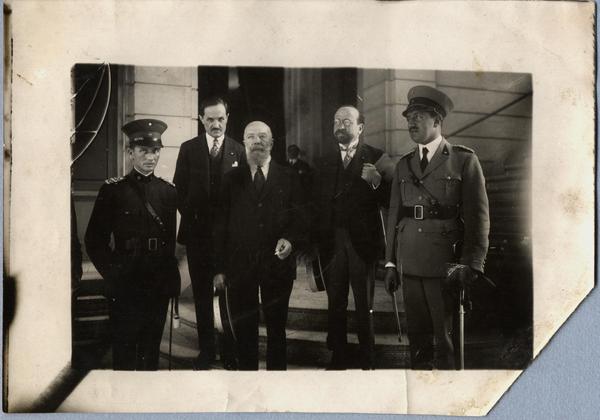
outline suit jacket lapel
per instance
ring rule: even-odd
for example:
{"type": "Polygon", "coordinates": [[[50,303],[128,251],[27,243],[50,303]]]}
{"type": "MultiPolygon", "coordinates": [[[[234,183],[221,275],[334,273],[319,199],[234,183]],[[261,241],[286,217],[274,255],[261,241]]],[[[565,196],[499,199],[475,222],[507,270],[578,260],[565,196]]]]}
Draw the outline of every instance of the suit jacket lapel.
{"type": "Polygon", "coordinates": [[[434,155],[425,169],[423,176],[425,176],[429,174],[447,160],[449,155],[448,154],[449,143],[443,138],[442,141],[438,147],[434,155]]]}
{"type": "Polygon", "coordinates": [[[202,181],[202,186],[208,194],[210,190],[209,167],[210,167],[209,158],[209,154],[208,147],[206,141],[206,137],[203,133],[202,135],[197,137],[194,143],[194,158],[193,160],[197,162],[200,173],[200,178],[202,181]]]}
{"type": "Polygon", "coordinates": [[[361,177],[363,164],[368,162],[367,150],[362,141],[360,141],[355,152],[353,157],[348,166],[347,171],[349,169],[354,177],[361,177]]]}
{"type": "Polygon", "coordinates": [[[409,164],[411,167],[413,174],[418,176],[419,178],[423,178],[423,173],[420,168],[420,155],[418,145],[415,150],[415,152],[409,162],[409,164]]]}
{"type": "Polygon", "coordinates": [[[226,136],[223,143],[223,151],[222,172],[223,174],[232,168],[232,166],[237,160],[238,167],[240,163],[237,159],[237,157],[234,151],[233,144],[234,140],[226,136]]]}
{"type": "Polygon", "coordinates": [[[279,166],[272,160],[271,160],[268,173],[265,184],[261,192],[260,197],[262,199],[266,198],[272,191],[277,181],[281,175],[279,166]]]}

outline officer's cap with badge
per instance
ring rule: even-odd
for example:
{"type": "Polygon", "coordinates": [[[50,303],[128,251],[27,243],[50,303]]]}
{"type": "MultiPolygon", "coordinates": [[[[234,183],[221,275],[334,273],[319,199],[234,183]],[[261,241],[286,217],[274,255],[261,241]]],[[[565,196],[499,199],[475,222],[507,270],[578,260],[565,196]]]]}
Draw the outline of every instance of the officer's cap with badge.
{"type": "Polygon", "coordinates": [[[122,127],[122,131],[129,137],[129,147],[132,148],[135,146],[156,147],[163,147],[161,139],[161,135],[167,128],[167,124],[162,121],[154,119],[137,119],[126,124],[122,127]]]}
{"type": "Polygon", "coordinates": [[[429,111],[437,114],[444,118],[453,110],[454,105],[451,99],[443,92],[430,86],[420,85],[410,89],[407,95],[409,103],[406,109],[402,114],[405,118],[410,111],[429,111]]]}

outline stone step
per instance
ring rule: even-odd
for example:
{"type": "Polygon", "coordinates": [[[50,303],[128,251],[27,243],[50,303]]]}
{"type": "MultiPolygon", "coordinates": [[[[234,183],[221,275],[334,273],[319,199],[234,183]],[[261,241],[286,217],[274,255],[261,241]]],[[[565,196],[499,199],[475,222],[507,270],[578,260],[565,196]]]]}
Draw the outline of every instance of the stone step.
{"type": "MultiPolygon", "coordinates": [[[[508,369],[523,368],[531,357],[531,349],[528,347],[526,337],[505,337],[498,331],[489,331],[485,333],[467,334],[465,343],[466,365],[467,369],[496,368],[504,368],[508,369]]],[[[322,331],[313,331],[297,330],[286,328],[289,369],[325,369],[332,355],[326,345],[326,333],[322,331]]],[[[399,341],[397,334],[375,334],[375,367],[379,369],[404,369],[409,367],[409,343],[405,334],[399,341]]],[[[172,369],[191,369],[193,360],[198,353],[195,325],[183,319],[179,328],[173,330],[172,357],[172,369]]],[[[350,368],[359,368],[358,358],[359,345],[355,334],[348,334],[347,356],[353,363],[350,368]]],[[[259,357],[261,361],[261,369],[264,369],[264,361],[266,357],[266,329],[259,325],[259,357]]],[[[168,347],[169,331],[167,322],[161,346],[162,359],[160,368],[165,368],[168,355],[168,347]]],[[[211,368],[222,369],[220,362],[216,361],[211,368]]]]}
{"type": "MultiPolygon", "coordinates": [[[[291,307],[288,311],[288,317],[287,328],[298,330],[321,331],[326,331],[328,319],[327,311],[323,309],[309,309],[305,308],[291,307]]],[[[390,312],[382,312],[374,311],[374,323],[375,333],[385,334],[386,333],[393,334],[397,333],[397,325],[395,315],[390,312]]],[[[179,314],[182,321],[191,324],[195,329],[196,321],[194,305],[192,301],[186,299],[179,302],[179,314]]],[[[357,319],[355,311],[348,311],[348,331],[353,332],[357,331],[357,319]]],[[[401,326],[406,330],[406,322],[404,313],[400,313],[401,326]]],[[[264,319],[261,311],[260,323],[264,326],[264,319]]]]}

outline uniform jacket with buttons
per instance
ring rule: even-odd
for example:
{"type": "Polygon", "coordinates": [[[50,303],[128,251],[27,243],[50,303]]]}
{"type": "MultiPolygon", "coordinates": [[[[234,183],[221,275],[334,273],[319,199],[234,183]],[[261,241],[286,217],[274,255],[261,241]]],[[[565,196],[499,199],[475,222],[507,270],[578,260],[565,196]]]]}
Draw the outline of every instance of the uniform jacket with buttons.
{"type": "Polygon", "coordinates": [[[401,158],[396,167],[393,179],[387,228],[387,237],[386,260],[395,263],[406,274],[427,277],[444,277],[446,273],[446,263],[457,262],[467,265],[482,272],[488,247],[489,221],[489,208],[483,173],[479,161],[473,151],[462,146],[452,145],[444,138],[423,173],[420,168],[418,148],[401,158]],[[447,219],[426,218],[421,221],[409,216],[402,216],[402,207],[424,206],[425,210],[432,205],[432,198],[444,206],[457,206],[458,217],[447,219]],[[462,250],[459,262],[455,256],[454,245],[462,241],[462,250]]]}
{"type": "Polygon", "coordinates": [[[287,281],[295,279],[296,267],[296,260],[293,253],[282,261],[274,255],[278,240],[284,238],[291,242],[294,252],[304,247],[307,239],[307,227],[303,196],[298,176],[291,168],[282,166],[271,160],[266,181],[259,194],[254,187],[249,166],[246,164],[227,173],[223,179],[220,197],[221,203],[215,230],[215,240],[217,272],[225,273],[231,285],[242,278],[247,271],[259,265],[262,272],[264,281],[287,281]]]}
{"type": "Polygon", "coordinates": [[[179,295],[180,277],[175,256],[176,210],[177,193],[173,184],[153,175],[145,177],[133,169],[126,177],[108,180],[100,188],[85,235],[86,250],[92,262],[106,281],[108,295],[123,296],[145,294],[154,294],[174,296],[179,295]],[[157,224],[147,209],[141,197],[136,191],[140,191],[153,208],[163,223],[164,229],[157,224]]]}
{"type": "Polygon", "coordinates": [[[371,263],[382,257],[384,252],[384,243],[381,217],[379,211],[380,207],[387,207],[389,198],[389,183],[382,177],[379,187],[375,189],[361,178],[363,164],[368,163],[375,164],[383,154],[381,150],[366,144],[361,140],[354,155],[347,168],[344,169],[339,149],[316,162],[312,196],[313,224],[313,239],[318,243],[321,259],[327,261],[333,257],[335,230],[336,226],[343,226],[347,228],[353,247],[361,258],[367,263],[371,263]]]}
{"type": "MultiPolygon", "coordinates": [[[[181,214],[181,221],[177,239],[179,243],[185,244],[196,241],[209,247],[213,228],[209,200],[211,192],[210,179],[210,159],[206,136],[203,134],[185,142],[181,145],[178,156],[173,181],[176,185],[178,193],[178,208],[181,214]]],[[[245,161],[245,148],[230,137],[225,136],[222,146],[223,153],[221,165],[222,175],[239,166],[245,161]]]]}

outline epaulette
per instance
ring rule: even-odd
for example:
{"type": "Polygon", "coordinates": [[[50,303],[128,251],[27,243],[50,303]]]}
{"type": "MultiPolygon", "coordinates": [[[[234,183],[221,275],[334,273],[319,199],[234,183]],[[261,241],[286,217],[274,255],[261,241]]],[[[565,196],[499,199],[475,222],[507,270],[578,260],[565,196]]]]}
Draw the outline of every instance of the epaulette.
{"type": "Polygon", "coordinates": [[[462,145],[459,145],[453,144],[452,147],[464,152],[473,153],[475,153],[474,150],[462,145]]]}
{"type": "Polygon", "coordinates": [[[414,149],[400,156],[400,160],[406,157],[410,157],[414,155],[414,154],[417,150],[418,149],[414,149]]]}
{"type": "Polygon", "coordinates": [[[156,176],[157,179],[161,180],[166,183],[172,186],[172,187],[176,187],[175,184],[159,176],[156,176]]]}
{"type": "Polygon", "coordinates": [[[126,177],[112,177],[106,180],[105,179],[105,184],[115,184],[120,182],[126,179],[124,178],[126,177]]]}

